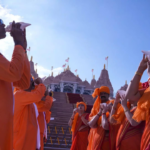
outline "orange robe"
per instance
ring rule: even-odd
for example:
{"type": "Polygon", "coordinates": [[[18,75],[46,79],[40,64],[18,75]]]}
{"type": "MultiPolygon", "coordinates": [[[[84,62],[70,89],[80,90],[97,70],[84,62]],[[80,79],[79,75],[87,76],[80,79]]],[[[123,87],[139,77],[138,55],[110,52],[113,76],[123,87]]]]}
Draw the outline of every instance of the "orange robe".
{"type": "MultiPolygon", "coordinates": [[[[135,127],[131,126],[129,122],[126,117],[125,117],[122,124],[121,125],[117,135],[116,148],[116,150],[140,150],[141,140],[145,124],[145,122],[141,122],[140,124],[135,127]]],[[[131,111],[133,113],[135,109],[131,111]]]]}
{"type": "Polygon", "coordinates": [[[35,110],[33,103],[40,101],[41,99],[44,95],[46,88],[43,84],[39,84],[35,91],[29,92],[18,90],[15,94],[15,102],[14,121],[14,137],[13,146],[14,150],[34,150],[36,149],[37,135],[37,121],[36,117],[35,110]]]}
{"type": "Polygon", "coordinates": [[[133,118],[134,119],[139,122],[142,121],[146,121],[145,128],[142,136],[141,143],[141,150],[146,150],[144,149],[148,148],[150,141],[150,99],[149,101],[150,97],[150,88],[147,88],[144,92],[144,93],[139,100],[137,104],[137,108],[134,113],[133,118]]]}
{"type": "MultiPolygon", "coordinates": [[[[83,124],[84,126],[84,124],[81,119],[81,117],[78,117],[78,118],[75,128],[75,132],[73,132],[72,139],[72,145],[70,150],[87,150],[88,142],[88,138],[89,128],[88,126],[79,131],[80,128],[83,124]]],[[[89,114],[88,116],[88,114],[84,114],[85,119],[89,120],[88,119],[89,114]]]]}
{"type": "Polygon", "coordinates": [[[29,63],[28,61],[28,65],[25,58],[25,52],[22,46],[16,45],[18,46],[15,46],[11,61],[9,62],[1,53],[0,56],[0,134],[1,132],[0,141],[0,149],[3,150],[12,150],[13,148],[13,108],[14,100],[12,88],[12,83],[14,83],[14,86],[24,89],[28,88],[30,84],[30,78],[28,78],[28,77],[30,73],[30,68],[28,68],[29,63]]]}
{"type": "Polygon", "coordinates": [[[41,150],[43,150],[44,145],[43,140],[44,131],[45,127],[45,121],[43,112],[44,112],[48,111],[48,113],[51,108],[53,100],[52,97],[48,96],[47,95],[45,101],[41,101],[37,103],[36,103],[38,110],[39,113],[38,120],[39,125],[40,129],[40,134],[41,146],[41,150]]]}
{"type": "MultiPolygon", "coordinates": [[[[87,150],[115,150],[116,140],[117,133],[120,125],[115,125],[109,124],[109,137],[105,136],[106,132],[107,131],[103,129],[101,125],[101,117],[100,117],[97,122],[98,126],[97,128],[91,128],[90,131],[88,138],[89,143],[88,146],[87,150]]],[[[95,107],[93,107],[90,115],[90,120],[99,112],[100,102],[97,101],[94,103],[95,107]],[[98,102],[98,106],[97,104],[98,102]]],[[[108,101],[107,104],[109,103],[113,103],[114,101],[112,100],[110,101],[108,101]]],[[[106,113],[106,116],[109,117],[109,113],[106,113]]]]}

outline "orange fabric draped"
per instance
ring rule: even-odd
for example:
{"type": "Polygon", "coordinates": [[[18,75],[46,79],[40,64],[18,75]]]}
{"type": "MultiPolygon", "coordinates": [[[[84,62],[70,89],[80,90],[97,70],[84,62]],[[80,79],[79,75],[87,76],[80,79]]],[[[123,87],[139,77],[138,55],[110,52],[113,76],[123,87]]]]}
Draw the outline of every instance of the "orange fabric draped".
{"type": "Polygon", "coordinates": [[[150,99],[149,101],[150,97],[150,88],[147,88],[144,92],[144,93],[140,99],[139,100],[137,104],[137,108],[133,116],[133,119],[137,121],[138,122],[142,121],[143,120],[148,120],[149,119],[150,111],[150,99]]]}
{"type": "MultiPolygon", "coordinates": [[[[72,132],[72,145],[70,150],[87,150],[88,140],[89,127],[88,126],[79,131],[80,127],[82,126],[82,122],[81,117],[78,116],[78,117],[75,128],[74,132],[72,132]]],[[[83,116],[86,118],[88,115],[86,112],[83,116]]]]}
{"type": "Polygon", "coordinates": [[[39,113],[38,120],[39,125],[40,129],[40,134],[41,146],[41,150],[43,150],[44,149],[43,138],[45,126],[44,114],[42,113],[48,111],[52,108],[51,107],[53,102],[53,98],[49,96],[46,96],[45,101],[40,101],[36,103],[37,108],[39,113]]]}
{"type": "Polygon", "coordinates": [[[98,127],[94,129],[90,129],[90,132],[88,138],[89,143],[88,146],[87,150],[117,150],[115,149],[116,143],[116,138],[118,130],[120,125],[114,125],[110,124],[109,127],[109,137],[106,137],[105,134],[105,130],[100,126],[98,126],[98,127]],[[108,143],[109,141],[109,146],[107,145],[108,143]]]}
{"type": "MultiPolygon", "coordinates": [[[[145,124],[144,122],[141,122],[138,126],[134,127],[132,127],[126,117],[125,117],[121,125],[117,135],[116,148],[116,150],[140,150],[140,148],[141,140],[145,124]]],[[[130,112],[134,113],[135,108],[130,112]]]]}
{"type": "Polygon", "coordinates": [[[88,140],[87,138],[88,136],[89,131],[82,131],[84,132],[80,131],[82,132],[77,132],[77,134],[74,139],[72,143],[71,149],[69,150],[87,150],[88,140]]]}
{"type": "MultiPolygon", "coordinates": [[[[97,124],[98,124],[98,127],[94,129],[90,129],[90,132],[88,138],[89,143],[88,146],[87,150],[102,150],[103,145],[104,144],[104,148],[105,146],[105,145],[108,141],[106,139],[106,143],[102,143],[104,142],[103,141],[105,136],[105,131],[101,126],[101,121],[102,117],[99,117],[97,124]]],[[[100,98],[100,94],[101,92],[105,92],[109,94],[110,94],[109,88],[105,86],[102,86],[102,87],[95,89],[95,90],[92,96],[95,98],[97,95],[97,98],[94,104],[89,117],[89,120],[92,120],[95,115],[99,112],[101,100],[100,98]]],[[[109,134],[111,135],[110,137],[110,141],[112,142],[111,145],[111,150],[115,147],[115,144],[114,137],[116,137],[117,133],[116,131],[118,130],[118,126],[110,125],[111,130],[109,134]],[[113,137],[112,139],[111,137],[112,135],[113,137]]],[[[112,103],[114,103],[114,100],[108,101],[107,100],[107,104],[112,103]]],[[[108,111],[106,114],[106,115],[108,119],[109,114],[108,111]]]]}
{"type": "MultiPolygon", "coordinates": [[[[125,117],[125,113],[123,108],[121,104],[119,103],[118,102],[117,109],[114,115],[111,116],[116,120],[116,124],[121,124],[125,117]]],[[[127,103],[127,106],[130,110],[131,106],[131,105],[128,101],[127,103]]]]}
{"type": "Polygon", "coordinates": [[[27,67],[30,65],[26,66],[25,52],[22,46],[17,45],[14,49],[11,61],[8,61],[1,53],[0,56],[0,115],[1,113],[0,122],[0,134],[1,132],[0,141],[0,149],[3,150],[12,150],[13,148],[13,111],[14,101],[12,85],[14,84],[14,86],[23,89],[28,88],[28,87],[30,84],[30,78],[28,81],[28,74],[30,74],[30,68],[27,67]],[[26,68],[27,70],[24,69],[26,68]]]}
{"type": "MultiPolygon", "coordinates": [[[[146,122],[145,128],[142,136],[141,143],[141,150],[146,150],[146,148],[148,148],[150,143],[150,115],[148,119],[146,122]]],[[[148,150],[149,150],[150,149],[148,149],[148,150]]]]}
{"type": "Polygon", "coordinates": [[[41,99],[44,95],[46,88],[43,84],[39,84],[35,90],[31,92],[27,92],[22,90],[17,91],[14,96],[15,96],[15,100],[14,119],[14,127],[13,134],[14,132],[13,149],[16,150],[27,150],[31,149],[35,150],[36,149],[37,135],[37,120],[33,103],[40,101],[41,99]]]}
{"type": "Polygon", "coordinates": [[[47,125],[50,121],[51,115],[51,111],[46,111],[46,116],[45,117],[47,125]]]}
{"type": "MultiPolygon", "coordinates": [[[[75,132],[75,129],[76,125],[79,115],[77,112],[74,117],[74,119],[72,125],[71,131],[74,132],[75,132]]],[[[85,109],[86,112],[87,106],[84,102],[78,102],[76,103],[76,107],[77,109],[80,104],[84,105],[85,109]]]]}

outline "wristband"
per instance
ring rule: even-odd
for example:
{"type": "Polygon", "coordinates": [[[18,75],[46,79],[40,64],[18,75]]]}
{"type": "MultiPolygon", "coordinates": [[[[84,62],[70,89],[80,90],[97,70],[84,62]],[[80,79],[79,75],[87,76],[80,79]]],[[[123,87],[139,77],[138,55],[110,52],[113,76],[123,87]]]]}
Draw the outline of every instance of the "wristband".
{"type": "Polygon", "coordinates": [[[142,76],[142,73],[138,72],[134,73],[140,76],[142,76]]]}

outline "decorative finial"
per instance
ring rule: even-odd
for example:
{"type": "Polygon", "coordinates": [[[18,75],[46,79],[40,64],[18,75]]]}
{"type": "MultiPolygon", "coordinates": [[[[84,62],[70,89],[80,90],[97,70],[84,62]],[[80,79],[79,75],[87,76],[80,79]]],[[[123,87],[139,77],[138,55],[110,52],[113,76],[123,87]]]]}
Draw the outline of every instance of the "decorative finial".
{"type": "Polygon", "coordinates": [[[68,64],[67,70],[71,70],[70,69],[68,64]]]}
{"type": "Polygon", "coordinates": [[[93,79],[95,79],[95,75],[93,75],[93,79]]]}
{"type": "Polygon", "coordinates": [[[53,72],[52,71],[51,76],[53,76],[53,72]]]}
{"type": "Polygon", "coordinates": [[[78,74],[77,77],[79,77],[78,74]]]}
{"type": "Polygon", "coordinates": [[[104,65],[104,70],[105,68],[105,63],[104,65]]]}
{"type": "Polygon", "coordinates": [[[33,59],[33,56],[31,56],[31,60],[30,61],[34,60],[33,59]]]}
{"type": "Polygon", "coordinates": [[[36,68],[36,72],[37,74],[37,70],[36,68]]]}
{"type": "Polygon", "coordinates": [[[127,84],[127,80],[126,79],[125,84],[127,84]]]}

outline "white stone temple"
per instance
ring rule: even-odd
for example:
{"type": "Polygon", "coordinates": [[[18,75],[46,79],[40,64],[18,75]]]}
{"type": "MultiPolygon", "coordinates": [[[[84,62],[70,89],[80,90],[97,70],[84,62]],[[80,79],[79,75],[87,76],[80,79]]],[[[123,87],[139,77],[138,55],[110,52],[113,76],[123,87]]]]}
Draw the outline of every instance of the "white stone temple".
{"type": "MultiPolygon", "coordinates": [[[[74,93],[81,94],[91,95],[96,87],[97,88],[98,88],[102,86],[108,86],[110,90],[110,97],[113,97],[113,93],[114,91],[110,80],[109,77],[108,71],[105,69],[105,65],[104,64],[104,69],[102,70],[99,78],[96,82],[95,77],[94,75],[93,78],[91,81],[91,83],[88,83],[88,81],[82,81],[79,76],[72,73],[69,67],[69,65],[63,72],[58,75],[54,77],[52,72],[51,76],[49,76],[44,80],[44,84],[51,89],[56,92],[74,93]]],[[[35,77],[33,78],[37,78],[38,77],[37,70],[35,71],[34,67],[34,63],[31,56],[30,65],[30,67],[31,75],[35,77]]]]}

